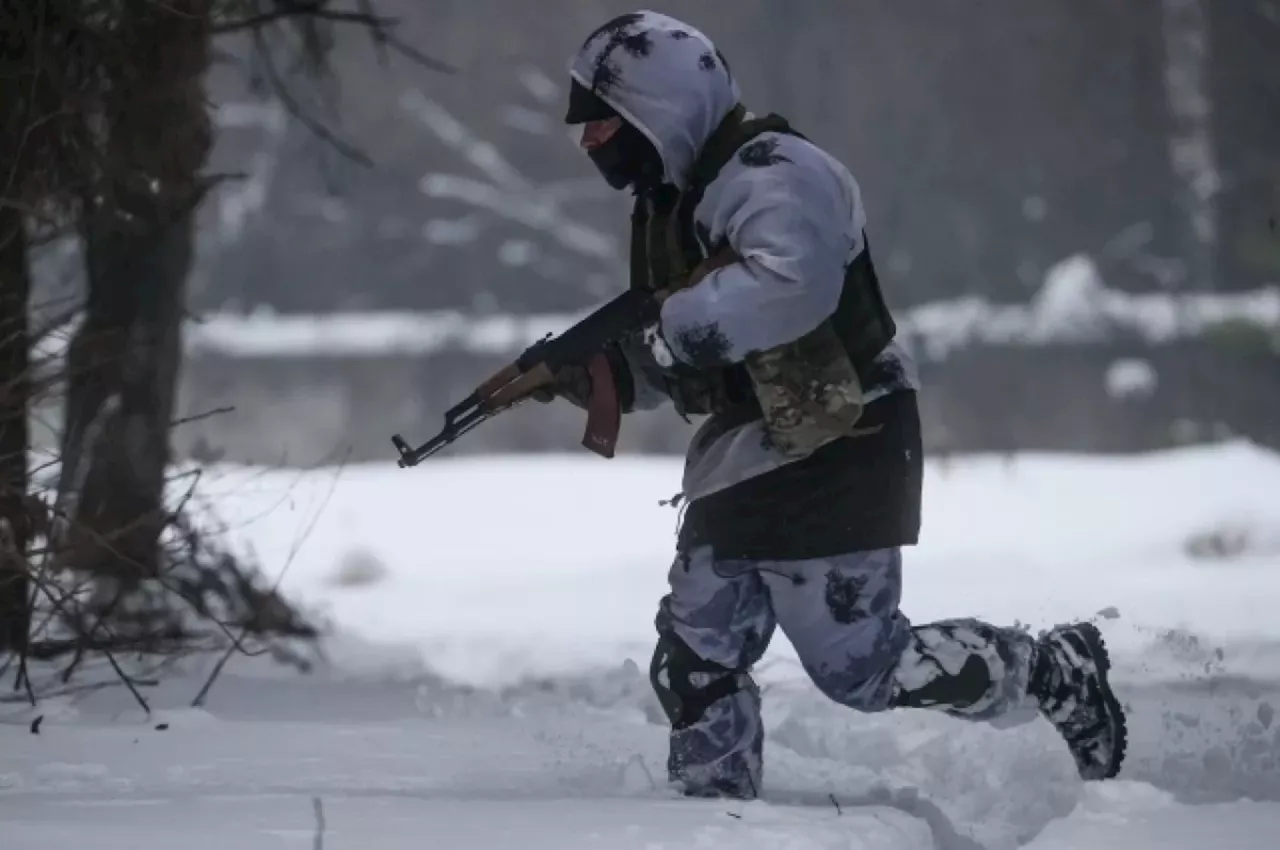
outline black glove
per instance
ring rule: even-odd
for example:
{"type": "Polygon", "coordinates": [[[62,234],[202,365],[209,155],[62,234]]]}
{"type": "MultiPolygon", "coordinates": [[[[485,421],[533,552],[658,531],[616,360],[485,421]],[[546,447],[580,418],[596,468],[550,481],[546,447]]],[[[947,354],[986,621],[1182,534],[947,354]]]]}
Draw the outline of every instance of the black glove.
{"type": "Polygon", "coordinates": [[[554,384],[535,391],[530,396],[535,400],[542,403],[550,403],[557,397],[565,398],[579,408],[587,409],[592,387],[590,375],[585,366],[575,364],[562,367],[556,374],[554,384]]]}

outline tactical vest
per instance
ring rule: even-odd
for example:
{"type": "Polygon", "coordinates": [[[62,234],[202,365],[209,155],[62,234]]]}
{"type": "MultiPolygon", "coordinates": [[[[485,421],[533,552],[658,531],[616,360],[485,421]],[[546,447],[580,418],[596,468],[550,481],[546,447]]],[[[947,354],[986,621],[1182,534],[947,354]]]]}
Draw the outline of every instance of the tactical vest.
{"type": "MultiPolygon", "coordinates": [[[[832,437],[853,433],[862,409],[862,388],[868,383],[873,361],[894,337],[897,328],[884,302],[868,246],[847,269],[836,312],[816,329],[800,339],[768,351],[749,353],[744,362],[720,369],[697,369],[678,362],[666,368],[667,390],[682,417],[690,414],[713,415],[726,428],[763,418],[769,438],[787,455],[804,456],[832,437]]],[[[745,107],[738,105],[713,133],[691,170],[689,182],[683,193],[670,186],[638,196],[632,216],[630,286],[651,290],[683,288],[700,271],[740,260],[727,244],[711,245],[707,228],[695,223],[694,213],[706,189],[736,152],[762,132],[778,132],[805,138],[778,115],[747,119],[745,107]]]]}

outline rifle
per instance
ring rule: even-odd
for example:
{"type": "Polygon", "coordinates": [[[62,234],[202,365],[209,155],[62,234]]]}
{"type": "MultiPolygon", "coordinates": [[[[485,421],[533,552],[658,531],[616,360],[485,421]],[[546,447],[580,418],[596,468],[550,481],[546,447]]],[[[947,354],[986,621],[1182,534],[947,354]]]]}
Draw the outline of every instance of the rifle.
{"type": "Polygon", "coordinates": [[[597,309],[557,337],[548,336],[530,346],[514,361],[483,382],[467,398],[445,412],[445,423],[441,433],[414,449],[397,433],[390,438],[400,455],[399,468],[415,466],[482,423],[526,400],[539,389],[553,385],[558,371],[568,364],[585,364],[591,377],[592,387],[583,446],[606,458],[613,456],[620,426],[621,411],[612,372],[604,353],[605,347],[660,318],[660,298],[654,293],[638,289],[629,289],[597,309]]]}

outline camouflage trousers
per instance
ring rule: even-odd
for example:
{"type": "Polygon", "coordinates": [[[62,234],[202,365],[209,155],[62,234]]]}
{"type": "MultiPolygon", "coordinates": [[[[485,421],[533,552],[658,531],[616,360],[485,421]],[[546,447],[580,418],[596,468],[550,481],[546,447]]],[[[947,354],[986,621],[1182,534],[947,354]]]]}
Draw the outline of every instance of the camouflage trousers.
{"type": "Polygon", "coordinates": [[[670,593],[662,599],[656,621],[659,637],[651,672],[654,686],[672,723],[668,768],[671,780],[688,794],[756,797],[761,786],[763,739],[760,692],[748,672],[766,650],[776,627],[781,627],[815,685],[830,699],[859,711],[874,712],[896,707],[930,708],[973,720],[990,720],[1031,703],[1026,691],[1035,649],[1032,635],[971,620],[954,620],[914,626],[899,609],[902,581],[901,550],[885,549],[806,561],[770,562],[717,561],[707,546],[678,557],[669,575],[670,593]]]}

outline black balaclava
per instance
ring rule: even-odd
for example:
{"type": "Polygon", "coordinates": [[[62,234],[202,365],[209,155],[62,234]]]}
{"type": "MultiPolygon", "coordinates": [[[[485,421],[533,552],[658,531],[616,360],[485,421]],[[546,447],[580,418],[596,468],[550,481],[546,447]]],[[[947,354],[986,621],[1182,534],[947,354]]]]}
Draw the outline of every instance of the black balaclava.
{"type": "MultiPolygon", "coordinates": [[[[648,138],[623,117],[621,127],[606,143],[586,153],[611,187],[618,191],[632,185],[637,191],[647,190],[660,185],[665,177],[660,155],[648,138]]],[[[565,119],[566,124],[573,125],[621,116],[606,102],[572,79],[568,109],[565,119]]]]}

